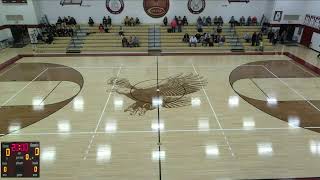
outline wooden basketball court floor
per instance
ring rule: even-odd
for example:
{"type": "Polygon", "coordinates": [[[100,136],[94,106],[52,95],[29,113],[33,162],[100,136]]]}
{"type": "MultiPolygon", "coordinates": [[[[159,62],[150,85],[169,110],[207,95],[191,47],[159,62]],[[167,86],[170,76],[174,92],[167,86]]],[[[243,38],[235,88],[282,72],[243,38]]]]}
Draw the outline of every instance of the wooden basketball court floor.
{"type": "Polygon", "coordinates": [[[103,180],[148,179],[179,180],[230,179],[259,179],[316,177],[320,176],[319,166],[320,160],[320,97],[319,93],[320,81],[319,75],[310,69],[298,63],[286,55],[244,55],[133,56],[25,57],[0,71],[0,97],[1,141],[39,141],[41,145],[41,179],[99,179],[103,180]]]}

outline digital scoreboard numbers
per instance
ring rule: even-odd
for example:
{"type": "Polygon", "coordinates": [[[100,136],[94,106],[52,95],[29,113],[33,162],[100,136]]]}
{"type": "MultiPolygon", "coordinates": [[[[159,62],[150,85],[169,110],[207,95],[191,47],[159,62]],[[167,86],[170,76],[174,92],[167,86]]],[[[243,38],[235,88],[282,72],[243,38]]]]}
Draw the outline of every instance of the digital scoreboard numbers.
{"type": "Polygon", "coordinates": [[[10,177],[19,177],[23,178],[30,177],[40,177],[40,142],[1,142],[1,178],[10,177]]]}

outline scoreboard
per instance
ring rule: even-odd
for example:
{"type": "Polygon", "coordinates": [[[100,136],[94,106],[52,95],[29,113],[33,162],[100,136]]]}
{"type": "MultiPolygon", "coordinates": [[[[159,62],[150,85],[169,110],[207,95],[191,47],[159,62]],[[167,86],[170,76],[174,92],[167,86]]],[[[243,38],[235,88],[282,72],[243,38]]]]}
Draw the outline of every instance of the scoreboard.
{"type": "Polygon", "coordinates": [[[2,3],[27,3],[27,0],[2,0],[2,3]]]}
{"type": "Polygon", "coordinates": [[[1,178],[10,177],[19,177],[23,178],[28,177],[40,177],[40,142],[2,142],[1,145],[1,178]]]}

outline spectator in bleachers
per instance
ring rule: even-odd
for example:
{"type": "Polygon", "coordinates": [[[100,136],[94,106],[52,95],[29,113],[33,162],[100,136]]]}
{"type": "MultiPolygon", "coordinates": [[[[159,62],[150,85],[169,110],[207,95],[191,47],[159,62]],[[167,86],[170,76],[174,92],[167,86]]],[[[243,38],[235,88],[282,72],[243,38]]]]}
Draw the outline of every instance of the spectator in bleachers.
{"type": "Polygon", "coordinates": [[[209,47],[213,47],[214,45],[214,39],[212,38],[210,38],[209,41],[208,45],[209,43],[209,47]]]}
{"type": "Polygon", "coordinates": [[[128,41],[126,37],[124,36],[122,36],[122,47],[128,47],[128,41]]]}
{"type": "Polygon", "coordinates": [[[200,24],[202,27],[203,23],[201,17],[199,16],[197,20],[197,24],[200,24]]]}
{"type": "Polygon", "coordinates": [[[110,16],[108,16],[107,21],[107,25],[110,26],[112,25],[112,20],[110,16]]]}
{"type": "Polygon", "coordinates": [[[62,18],[59,16],[56,24],[62,24],[63,22],[62,18]]]}
{"type": "Polygon", "coordinates": [[[171,22],[171,28],[172,32],[176,32],[177,24],[176,18],[175,20],[174,18],[171,22]]]}
{"type": "Polygon", "coordinates": [[[250,33],[245,33],[243,39],[244,37],[244,40],[248,43],[249,43],[251,38],[249,34],[250,33]]]}
{"type": "Polygon", "coordinates": [[[91,25],[91,28],[94,24],[94,22],[92,18],[90,17],[89,16],[89,20],[88,23],[90,27],[91,25]]]}
{"type": "Polygon", "coordinates": [[[163,22],[164,26],[167,26],[168,25],[168,21],[167,17],[164,17],[163,22]]]}
{"type": "Polygon", "coordinates": [[[178,17],[176,16],[173,18],[177,21],[178,21],[178,17]]]}
{"type": "Polygon", "coordinates": [[[189,40],[190,38],[188,33],[187,32],[184,36],[182,41],[186,43],[190,41],[189,40]]]}
{"type": "Polygon", "coordinates": [[[136,25],[140,25],[141,23],[138,17],[136,17],[135,22],[136,25]]]}
{"type": "Polygon", "coordinates": [[[133,47],[140,47],[140,45],[139,40],[137,36],[133,36],[133,41],[132,39],[133,43],[133,47]]]}
{"type": "Polygon", "coordinates": [[[202,19],[203,26],[207,26],[206,17],[204,15],[202,19]]]}
{"type": "Polygon", "coordinates": [[[252,19],[252,25],[257,25],[257,17],[255,15],[252,19]]]}
{"type": "Polygon", "coordinates": [[[257,34],[258,33],[254,32],[251,39],[252,45],[252,46],[256,46],[257,44],[257,34]]]}
{"type": "Polygon", "coordinates": [[[128,16],[126,16],[124,20],[124,22],[125,26],[129,26],[129,24],[130,20],[128,16]]]}
{"type": "Polygon", "coordinates": [[[131,26],[135,26],[135,21],[133,17],[131,17],[129,21],[129,25],[131,26]]]}
{"type": "Polygon", "coordinates": [[[103,25],[107,25],[107,18],[104,16],[102,21],[103,25]]]}
{"type": "Polygon", "coordinates": [[[196,48],[198,42],[197,38],[194,36],[192,36],[189,41],[189,46],[191,47],[193,44],[196,48]]]}
{"type": "Polygon", "coordinates": [[[68,18],[64,16],[63,20],[63,24],[64,23],[67,25],[69,25],[68,18]]]}
{"type": "Polygon", "coordinates": [[[183,26],[188,25],[188,21],[185,15],[183,18],[183,26]]]}
{"type": "Polygon", "coordinates": [[[233,27],[234,27],[236,23],[234,16],[232,16],[229,22],[232,28],[233,27]]]}
{"type": "Polygon", "coordinates": [[[210,39],[210,37],[208,33],[204,33],[202,42],[202,46],[208,46],[210,39]]]}
{"type": "Polygon", "coordinates": [[[128,47],[131,47],[129,48],[134,47],[133,39],[131,35],[128,40],[128,47]]]}
{"type": "Polygon", "coordinates": [[[222,17],[220,15],[218,18],[218,24],[221,26],[223,26],[224,22],[222,17]]]}
{"type": "Polygon", "coordinates": [[[219,35],[217,35],[215,39],[214,38],[215,43],[219,43],[220,41],[221,36],[219,35]]]}
{"type": "Polygon", "coordinates": [[[198,42],[200,41],[201,37],[200,31],[199,33],[198,31],[195,35],[196,38],[198,42]]]}
{"type": "Polygon", "coordinates": [[[214,25],[218,25],[219,23],[218,18],[219,17],[215,16],[213,22],[214,20],[214,25]]]}
{"type": "Polygon", "coordinates": [[[261,32],[259,32],[257,36],[257,45],[261,44],[259,43],[263,41],[263,33],[261,32]]]}
{"type": "Polygon", "coordinates": [[[208,26],[212,25],[212,20],[210,16],[209,16],[206,18],[206,22],[208,26]]]}
{"type": "Polygon", "coordinates": [[[245,25],[245,21],[246,21],[244,16],[243,15],[240,19],[240,24],[241,26],[245,25]]]}
{"type": "Polygon", "coordinates": [[[247,26],[251,26],[252,22],[251,16],[250,15],[247,19],[247,26]]]}
{"type": "Polygon", "coordinates": [[[272,44],[275,45],[277,44],[278,39],[279,35],[279,31],[276,31],[274,34],[272,41],[272,44]]]}
{"type": "Polygon", "coordinates": [[[197,23],[197,31],[199,32],[203,32],[202,25],[201,23],[197,23]]]}
{"type": "Polygon", "coordinates": [[[122,26],[120,26],[119,29],[119,36],[124,36],[124,31],[122,26]]]}
{"type": "Polygon", "coordinates": [[[222,33],[222,28],[219,24],[217,28],[217,33],[220,33],[218,34],[222,33]]]}
{"type": "Polygon", "coordinates": [[[178,32],[182,32],[182,25],[183,25],[181,17],[179,16],[179,17],[177,22],[178,32]]]}
{"type": "Polygon", "coordinates": [[[219,45],[222,46],[223,46],[226,40],[225,36],[223,36],[220,38],[219,45]]]}
{"type": "Polygon", "coordinates": [[[74,17],[70,17],[69,15],[69,21],[70,25],[76,25],[77,23],[74,17]]]}
{"type": "Polygon", "coordinates": [[[101,23],[99,26],[99,32],[102,33],[104,32],[104,27],[101,23]]]}

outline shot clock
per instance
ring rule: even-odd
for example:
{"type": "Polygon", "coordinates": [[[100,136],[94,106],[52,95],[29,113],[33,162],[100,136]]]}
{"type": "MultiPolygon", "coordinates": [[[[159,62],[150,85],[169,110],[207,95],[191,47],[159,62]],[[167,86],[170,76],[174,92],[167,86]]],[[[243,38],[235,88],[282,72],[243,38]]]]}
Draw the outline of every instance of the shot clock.
{"type": "Polygon", "coordinates": [[[9,177],[19,177],[23,178],[30,177],[40,177],[40,143],[38,142],[2,142],[1,145],[1,176],[2,178],[9,177]]]}

